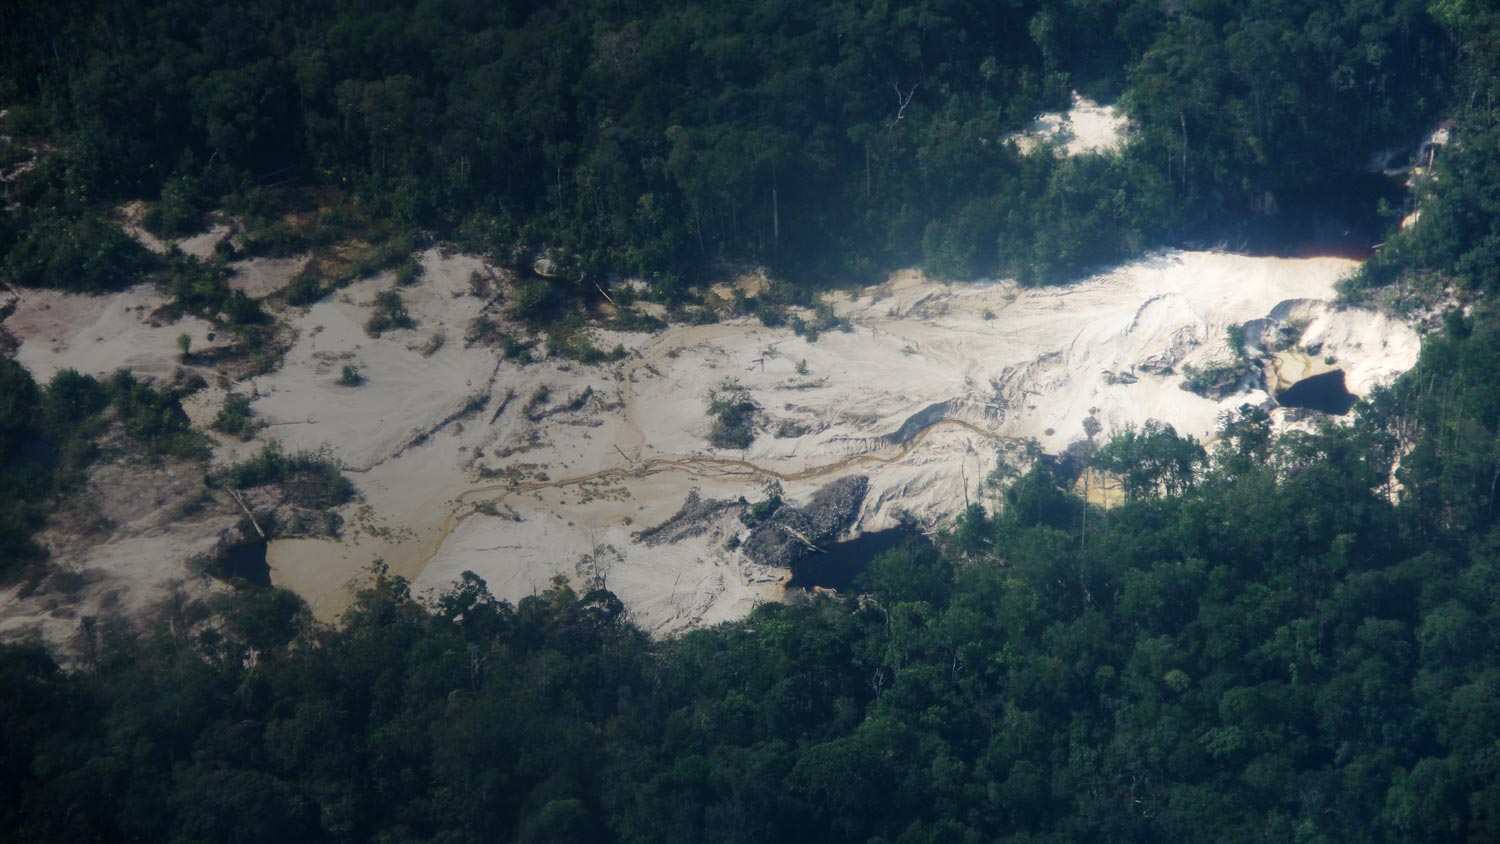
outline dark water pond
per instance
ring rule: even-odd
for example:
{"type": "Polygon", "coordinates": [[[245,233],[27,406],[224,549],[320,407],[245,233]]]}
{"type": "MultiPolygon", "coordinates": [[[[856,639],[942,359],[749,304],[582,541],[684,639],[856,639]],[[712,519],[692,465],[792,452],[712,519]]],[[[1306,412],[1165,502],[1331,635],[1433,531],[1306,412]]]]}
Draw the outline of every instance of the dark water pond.
{"type": "Polygon", "coordinates": [[[1351,410],[1357,398],[1349,393],[1346,386],[1344,373],[1339,369],[1330,372],[1304,379],[1277,394],[1276,399],[1281,406],[1313,409],[1336,415],[1345,415],[1351,410]]]}
{"type": "Polygon", "coordinates": [[[898,527],[892,529],[864,534],[855,539],[835,544],[824,552],[809,555],[798,560],[792,566],[793,576],[787,584],[788,588],[811,589],[815,587],[829,588],[846,593],[856,591],[854,580],[877,555],[897,547],[912,538],[922,539],[921,533],[909,527],[898,527]]]}
{"type": "Polygon", "coordinates": [[[271,587],[270,571],[267,561],[267,542],[261,541],[230,546],[223,554],[220,561],[220,574],[225,580],[242,579],[256,586],[271,587]]]}

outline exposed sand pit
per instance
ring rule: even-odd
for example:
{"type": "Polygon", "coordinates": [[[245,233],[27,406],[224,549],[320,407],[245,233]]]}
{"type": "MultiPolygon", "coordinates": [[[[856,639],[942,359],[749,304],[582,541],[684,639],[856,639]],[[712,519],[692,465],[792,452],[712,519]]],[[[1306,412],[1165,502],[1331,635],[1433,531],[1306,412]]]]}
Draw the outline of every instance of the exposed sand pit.
{"type": "Polygon", "coordinates": [[[196,257],[202,260],[212,256],[215,248],[219,242],[230,234],[230,226],[224,223],[214,223],[206,231],[178,240],[176,245],[183,253],[196,257]]]}
{"type": "Polygon", "coordinates": [[[1128,133],[1128,119],[1114,105],[1102,105],[1075,92],[1070,109],[1065,112],[1047,112],[1040,114],[1026,130],[1009,136],[1023,153],[1028,153],[1045,143],[1054,145],[1060,155],[1075,156],[1091,153],[1107,153],[1121,147],[1128,133]]]}
{"type": "Polygon", "coordinates": [[[295,448],[325,447],[352,468],[366,501],[345,516],[356,527],[342,543],[306,541],[272,543],[273,578],[308,595],[325,614],[344,605],[344,585],[378,556],[422,590],[446,588],[464,569],[479,572],[498,595],[514,600],[544,588],[554,574],[578,575],[578,561],[604,546],[608,583],[647,628],[665,632],[736,615],[774,592],[785,571],[757,570],[723,544],[735,531],[733,519],[678,545],[648,547],[632,540],[633,532],[668,519],[695,486],[706,497],[755,499],[763,482],[779,478],[789,499],[802,501],[833,478],[860,472],[872,480],[857,526],[862,532],[890,527],[904,514],[932,522],[980,498],[1002,442],[1031,436],[1053,451],[1082,436],[1082,422],[1095,407],[1107,433],[1156,417],[1206,439],[1227,409],[1270,400],[1260,390],[1211,401],[1181,389],[1183,368],[1229,359],[1226,327],[1265,317],[1292,301],[1313,317],[1309,331],[1351,371],[1351,387],[1361,390],[1412,365],[1418,345],[1416,332],[1365,312],[1332,310],[1333,283],[1355,265],[1340,259],[1285,260],[1206,253],[1168,253],[1069,287],[1025,290],[1006,284],[942,286],[905,272],[884,285],[834,297],[836,310],[855,324],[850,333],[827,332],[815,343],[745,320],[702,326],[676,326],[654,335],[598,333],[601,348],[621,343],[633,354],[620,364],[592,367],[550,360],[524,367],[496,362],[494,352],[449,342],[429,359],[420,357],[421,340],[440,325],[454,335],[484,304],[465,294],[469,265],[428,254],[424,283],[403,292],[419,326],[372,342],[357,329],[380,280],[314,309],[298,322],[302,336],[282,371],[256,381],[258,413],[283,425],[266,431],[295,448]],[[744,385],[762,408],[759,436],[748,450],[728,452],[709,448],[705,396],[730,379],[744,385]],[[347,389],[332,383],[347,354],[371,374],[367,386],[347,389]],[[487,390],[489,403],[468,417],[453,419],[467,400],[487,390]],[[530,401],[542,385],[551,396],[543,404],[530,401]]]}
{"type": "Polygon", "coordinates": [[[119,369],[129,369],[141,375],[157,378],[167,377],[181,365],[177,337],[187,333],[195,350],[206,350],[226,344],[227,338],[207,339],[214,326],[198,317],[187,317],[171,323],[153,319],[154,312],[171,301],[169,297],[147,284],[116,293],[97,296],[86,296],[47,290],[21,290],[15,310],[2,324],[21,344],[16,357],[40,381],[46,381],[62,369],[70,368],[96,376],[108,375],[119,369]]]}
{"type": "Polygon", "coordinates": [[[149,250],[158,254],[166,254],[171,247],[145,228],[144,220],[148,210],[144,202],[137,200],[123,204],[119,209],[120,223],[122,229],[149,250]]]}
{"type": "MultiPolygon", "coordinates": [[[[881,530],[908,519],[932,523],[995,493],[984,481],[1015,441],[1033,437],[1052,452],[1083,436],[1083,420],[1094,413],[1109,433],[1156,418],[1200,439],[1213,435],[1222,413],[1246,403],[1270,404],[1263,390],[1244,391],[1216,402],[1181,389],[1184,369],[1231,359],[1225,330],[1233,323],[1302,326],[1299,342],[1337,359],[1357,394],[1413,365],[1420,341],[1414,330],[1368,311],[1334,309],[1334,283],[1356,265],[1347,260],[1254,258],[1216,253],[1164,253],[1064,288],[1022,289],[1008,283],[943,286],[912,272],[829,299],[853,330],[825,332],[816,343],[747,319],[636,335],[595,331],[596,346],[627,348],[627,359],[593,367],[551,358],[526,366],[501,361],[496,350],[464,343],[465,328],[480,313],[502,320],[493,303],[470,294],[469,276],[488,269],[479,259],[428,252],[421,282],[399,291],[416,324],[372,339],[363,331],[374,296],[392,285],[388,274],[356,285],[290,319],[297,337],[281,369],[238,385],[266,427],[258,434],[291,450],[322,449],[347,468],[363,498],[340,511],[347,527],[339,540],[275,540],[268,554],[273,582],[297,590],[326,618],[347,606],[348,588],[378,558],[422,592],[447,588],[465,569],[480,573],[499,597],[515,600],[541,590],[557,574],[609,586],[647,629],[662,633],[740,616],[755,602],[776,597],[789,572],[754,565],[725,543],[745,532],[729,509],[682,541],[646,546],[634,534],[672,518],[695,488],[703,498],[757,500],[766,481],[779,480],[789,501],[801,504],[827,482],[857,473],[870,479],[854,532],[881,530]],[[742,452],[711,449],[705,396],[730,380],[741,384],[760,407],[756,441],[742,452]],[[354,364],[366,380],[360,387],[337,383],[343,364],[354,364]]],[[[239,459],[261,445],[225,442],[216,459],[239,459]]]]}
{"type": "Polygon", "coordinates": [[[232,262],[228,265],[232,272],[226,283],[233,290],[238,290],[255,299],[263,298],[279,291],[285,287],[306,267],[309,259],[305,256],[288,258],[252,258],[247,260],[232,262]]]}

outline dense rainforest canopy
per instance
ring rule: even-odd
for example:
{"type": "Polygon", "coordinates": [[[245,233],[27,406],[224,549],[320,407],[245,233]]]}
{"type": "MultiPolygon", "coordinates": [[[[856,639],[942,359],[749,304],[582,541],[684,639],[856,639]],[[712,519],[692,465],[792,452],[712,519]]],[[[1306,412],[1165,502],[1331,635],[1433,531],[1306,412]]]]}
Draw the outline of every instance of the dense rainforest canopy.
{"type": "MultiPolygon", "coordinates": [[[[1110,512],[1087,506],[1041,468],[1014,482],[997,513],[972,508],[943,536],[877,557],[863,577],[865,595],[762,606],[748,620],[653,643],[608,592],[559,588],[513,606],[494,601],[472,577],[426,608],[396,578],[379,578],[335,629],[315,625],[294,596],[268,589],[228,597],[207,624],[196,606],[166,607],[144,635],[104,623],[90,628],[78,669],[64,672],[39,644],[0,649],[0,828],[20,841],[1098,841],[1494,842],[1500,836],[1500,317],[1491,304],[1500,275],[1500,15],[1483,3],[1008,3],[991,12],[958,4],[673,7],[623,2],[472,11],[436,2],[409,13],[344,4],[338,14],[249,2],[231,14],[118,3],[17,36],[12,21],[50,13],[42,3],[6,13],[8,80],[25,93],[35,127],[71,138],[56,179],[24,212],[84,220],[92,201],[150,191],[248,191],[282,167],[337,181],[394,214],[500,239],[524,237],[618,260],[654,231],[667,268],[703,253],[808,260],[872,242],[897,259],[972,203],[995,201],[979,171],[947,167],[953,149],[1091,189],[1112,173],[1148,172],[1173,215],[1246,208],[1257,191],[1310,183],[1349,160],[1350,145],[1375,148],[1442,100],[1455,118],[1455,142],[1420,191],[1423,220],[1397,236],[1350,286],[1352,295],[1446,288],[1472,304],[1427,341],[1417,368],[1361,406],[1354,424],[1271,440],[1265,418],[1243,413],[1205,453],[1162,426],[1107,446],[1104,458],[1134,465],[1131,501],[1110,512]],[[937,142],[963,125],[990,139],[1070,84],[1121,91],[1143,124],[1138,150],[1117,161],[1020,158],[1000,147],[937,142]],[[763,107],[802,134],[752,145],[761,162],[692,187],[671,164],[681,139],[763,107]],[[495,125],[473,136],[500,146],[465,158],[443,136],[467,107],[495,125]],[[873,135],[820,134],[822,96],[870,122],[873,135]],[[855,78],[881,84],[834,86],[845,39],[877,51],[855,78]],[[427,105],[414,126],[380,120],[382,98],[400,91],[427,105]],[[893,130],[888,81],[925,91],[893,130]],[[586,174],[606,172],[611,143],[636,155],[590,197],[586,174]],[[868,148],[877,211],[856,214],[868,148]],[[781,184],[782,245],[770,227],[767,187],[781,184]],[[485,79],[509,81],[476,98],[452,95],[485,79]],[[648,194],[665,224],[637,226],[648,194]],[[205,78],[253,73],[217,90],[205,78]],[[153,85],[181,95],[145,102],[153,85]],[[617,46],[615,70],[595,65],[617,46]]],[[[64,445],[78,435],[46,414],[144,405],[132,384],[33,386],[23,369],[0,367],[0,454],[25,437],[64,445]]]]}
{"type": "MultiPolygon", "coordinates": [[[[615,273],[641,274],[669,293],[726,261],[756,261],[796,278],[854,280],[916,261],[952,278],[1004,271],[1026,281],[1058,280],[1162,242],[1232,236],[1230,222],[1339,187],[1381,150],[1412,147],[1443,103],[1451,44],[1424,4],[1413,0],[1063,0],[823,2],[657,0],[306,2],[267,0],[209,6],[185,0],[17,1],[0,10],[0,103],[9,107],[5,131],[57,149],[11,196],[27,209],[11,227],[34,232],[65,226],[105,201],[161,198],[160,224],[168,233],[194,229],[208,208],[262,211],[274,186],[336,187],[393,220],[508,258],[517,250],[552,249],[573,281],[615,273]],[[1045,152],[1023,156],[1004,139],[1044,108],[1065,107],[1073,89],[1121,102],[1139,129],[1124,155],[1060,159],[1045,152]]],[[[67,284],[15,261],[10,272],[67,284]]],[[[91,274],[119,275],[122,268],[96,258],[91,274]]]]}

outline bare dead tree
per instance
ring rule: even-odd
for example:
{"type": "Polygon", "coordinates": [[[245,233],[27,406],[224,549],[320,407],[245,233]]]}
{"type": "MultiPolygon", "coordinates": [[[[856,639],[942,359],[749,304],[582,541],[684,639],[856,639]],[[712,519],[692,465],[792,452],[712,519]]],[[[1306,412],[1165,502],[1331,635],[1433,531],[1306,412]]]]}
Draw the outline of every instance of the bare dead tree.
{"type": "Polygon", "coordinates": [[[914,83],[908,91],[903,95],[898,85],[893,82],[893,86],[898,102],[898,111],[896,116],[887,127],[892,128],[903,119],[905,111],[912,99],[919,83],[914,83]]]}

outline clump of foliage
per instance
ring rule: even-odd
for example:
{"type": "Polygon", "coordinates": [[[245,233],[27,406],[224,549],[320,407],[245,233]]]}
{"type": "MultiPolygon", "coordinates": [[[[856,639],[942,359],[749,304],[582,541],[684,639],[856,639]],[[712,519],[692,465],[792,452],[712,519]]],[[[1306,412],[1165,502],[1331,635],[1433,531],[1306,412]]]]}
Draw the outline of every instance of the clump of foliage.
{"type": "Polygon", "coordinates": [[[192,430],[189,419],[181,407],[180,399],[195,387],[187,384],[180,388],[169,385],[159,390],[140,382],[129,371],[121,370],[110,379],[107,389],[111,404],[126,432],[153,454],[192,458],[207,457],[208,448],[201,434],[192,430]]]}
{"type": "Polygon", "coordinates": [[[807,320],[799,316],[789,316],[788,323],[795,333],[810,342],[815,342],[822,332],[836,328],[845,332],[852,330],[852,325],[847,318],[837,317],[831,305],[819,300],[814,306],[812,315],[807,320]]]}
{"type": "Polygon", "coordinates": [[[401,286],[409,286],[415,284],[421,277],[424,269],[414,259],[408,258],[398,265],[395,271],[395,282],[401,286]]]}
{"type": "Polygon", "coordinates": [[[0,357],[0,576],[16,565],[42,558],[41,550],[30,538],[44,523],[49,500],[79,482],[98,450],[92,438],[101,424],[100,415],[109,404],[108,391],[97,380],[70,369],[59,372],[45,387],[38,386],[24,367],[9,358],[0,357]]]}
{"type": "Polygon", "coordinates": [[[734,449],[746,449],[753,443],[760,407],[751,396],[749,390],[733,379],[725,382],[716,390],[711,390],[707,397],[708,413],[714,420],[709,436],[709,441],[715,448],[734,449]]]}
{"type": "Polygon", "coordinates": [[[229,272],[221,259],[205,261],[175,251],[167,256],[164,273],[168,289],[173,297],[175,306],[183,313],[198,315],[210,320],[219,321],[232,328],[240,328],[264,323],[267,318],[259,303],[241,291],[232,290],[228,285],[229,272]]]}
{"type": "Polygon", "coordinates": [[[253,418],[254,414],[251,408],[250,398],[237,394],[229,393],[214,420],[213,425],[215,429],[244,440],[251,439],[258,427],[253,418]]]}
{"type": "Polygon", "coordinates": [[[1183,365],[1184,382],[1182,388],[1190,392],[1216,399],[1228,394],[1237,387],[1247,364],[1243,361],[1237,360],[1232,362],[1214,361],[1201,368],[1188,364],[1183,365]]]}
{"type": "Polygon", "coordinates": [[[524,411],[528,418],[535,419],[540,417],[542,407],[551,401],[551,390],[546,384],[541,384],[534,391],[526,403],[524,411]]]}
{"type": "Polygon", "coordinates": [[[275,484],[293,493],[293,498],[300,506],[323,509],[337,507],[353,499],[356,493],[353,485],[333,461],[322,454],[310,452],[300,452],[288,455],[283,452],[279,443],[273,441],[266,444],[260,453],[249,460],[226,468],[218,474],[217,480],[239,490],[275,484]]]}
{"type": "Polygon", "coordinates": [[[309,306],[321,300],[326,294],[321,281],[320,275],[309,266],[297,274],[282,291],[282,295],[287,304],[299,307],[309,306]]]}
{"type": "Polygon", "coordinates": [[[573,360],[590,365],[624,360],[629,354],[620,343],[608,351],[602,350],[596,346],[586,330],[573,324],[565,323],[554,327],[548,335],[547,344],[548,355],[573,360]]]}
{"type": "Polygon", "coordinates": [[[1242,364],[1247,361],[1246,328],[1242,323],[1232,324],[1226,328],[1226,341],[1237,362],[1242,364]]]}
{"type": "Polygon", "coordinates": [[[466,342],[470,344],[479,344],[499,348],[504,359],[508,361],[523,365],[531,363],[534,359],[533,350],[538,342],[534,340],[522,340],[514,334],[505,330],[488,316],[481,314],[471,322],[466,333],[466,342]]]}
{"type": "Polygon", "coordinates": [[[531,363],[533,359],[532,350],[536,345],[535,341],[522,341],[508,334],[502,339],[501,346],[502,357],[506,360],[524,365],[531,363]]]}
{"type": "Polygon", "coordinates": [[[1123,489],[1128,498],[1137,499],[1152,496],[1181,494],[1193,485],[1196,473],[1206,457],[1203,447],[1192,438],[1179,437],[1171,425],[1150,420],[1140,429],[1129,427],[1114,437],[1093,455],[1092,465],[1120,477],[1123,489]]]}
{"type": "Polygon", "coordinates": [[[562,288],[543,278],[531,277],[517,282],[510,300],[512,314],[519,320],[535,323],[547,321],[555,316],[563,301],[562,288]]]}
{"type": "Polygon", "coordinates": [[[201,179],[178,175],[168,180],[162,187],[160,201],[152,206],[145,215],[143,222],[147,229],[158,236],[168,238],[179,238],[194,234],[202,230],[206,221],[205,192],[201,179]]]}
{"type": "Polygon", "coordinates": [[[763,499],[751,505],[740,517],[741,522],[748,527],[754,527],[770,518],[780,509],[784,502],[784,490],[778,481],[772,480],[763,487],[763,499]]]}
{"type": "Polygon", "coordinates": [[[621,305],[609,323],[609,327],[616,331],[639,332],[657,332],[667,327],[667,323],[660,319],[638,309],[621,305]]]}
{"type": "Polygon", "coordinates": [[[345,364],[342,368],[338,383],[344,386],[348,386],[353,387],[360,386],[365,382],[365,378],[354,364],[345,364]]]}
{"type": "Polygon", "coordinates": [[[77,292],[96,293],[121,289],[144,279],[144,275],[156,267],[156,259],[151,253],[117,227],[88,212],[74,214],[50,210],[21,211],[17,220],[20,237],[10,245],[0,265],[0,272],[20,285],[53,288],[77,292]]]}
{"type": "Polygon", "coordinates": [[[371,314],[365,325],[366,332],[373,337],[378,337],[386,331],[413,327],[416,323],[409,314],[399,293],[393,289],[388,289],[377,294],[371,305],[371,314]]]}

